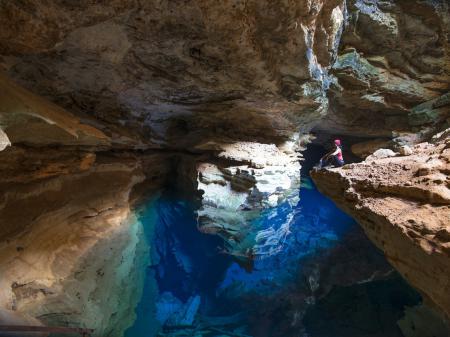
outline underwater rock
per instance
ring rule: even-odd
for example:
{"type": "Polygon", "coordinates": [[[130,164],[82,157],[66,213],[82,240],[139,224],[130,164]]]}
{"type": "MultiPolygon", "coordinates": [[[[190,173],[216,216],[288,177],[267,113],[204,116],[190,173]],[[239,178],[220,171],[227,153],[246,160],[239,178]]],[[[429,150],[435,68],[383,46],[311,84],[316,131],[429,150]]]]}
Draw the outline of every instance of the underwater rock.
{"type": "Polygon", "coordinates": [[[160,323],[164,326],[175,327],[185,327],[193,324],[196,315],[200,305],[201,300],[200,296],[193,296],[188,299],[186,303],[184,303],[177,298],[170,292],[165,292],[159,296],[156,306],[157,308],[157,318],[160,323]]]}
{"type": "Polygon", "coordinates": [[[420,297],[415,291],[408,287],[405,281],[399,277],[389,279],[340,287],[336,287],[327,295],[317,301],[316,305],[309,307],[305,315],[304,322],[309,336],[320,337],[329,337],[331,330],[334,337],[403,337],[396,323],[403,315],[403,305],[415,305],[420,297]],[[384,308],[380,312],[379,308],[384,308]]]}
{"type": "Polygon", "coordinates": [[[404,317],[397,322],[402,332],[405,337],[446,337],[450,335],[450,324],[447,320],[432,309],[423,304],[406,308],[404,317]]]}
{"type": "Polygon", "coordinates": [[[361,225],[370,239],[384,252],[388,260],[410,284],[417,288],[423,295],[427,302],[450,317],[450,300],[448,296],[450,281],[450,243],[449,218],[450,191],[448,184],[448,172],[450,172],[450,160],[449,137],[443,133],[431,143],[421,143],[412,147],[413,155],[367,160],[361,163],[347,165],[341,168],[312,171],[311,175],[320,190],[335,201],[343,210],[354,217],[361,225]]]}

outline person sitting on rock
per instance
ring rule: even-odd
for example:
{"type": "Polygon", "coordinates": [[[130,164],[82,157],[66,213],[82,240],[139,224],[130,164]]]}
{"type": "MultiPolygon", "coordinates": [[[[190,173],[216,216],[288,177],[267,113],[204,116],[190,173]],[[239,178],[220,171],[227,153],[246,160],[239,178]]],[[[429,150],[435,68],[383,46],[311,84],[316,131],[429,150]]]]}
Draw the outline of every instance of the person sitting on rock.
{"type": "Polygon", "coordinates": [[[335,139],[337,140],[334,140],[335,150],[331,151],[322,157],[320,161],[319,167],[322,168],[331,165],[336,167],[340,167],[344,165],[345,163],[343,157],[341,145],[341,141],[339,139],[335,139]]]}

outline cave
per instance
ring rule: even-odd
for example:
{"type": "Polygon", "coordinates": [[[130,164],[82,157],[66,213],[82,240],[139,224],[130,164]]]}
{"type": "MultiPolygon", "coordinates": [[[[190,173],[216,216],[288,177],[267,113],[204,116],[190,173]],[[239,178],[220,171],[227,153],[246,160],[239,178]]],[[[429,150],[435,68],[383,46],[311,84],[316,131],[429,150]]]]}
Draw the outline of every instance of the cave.
{"type": "Polygon", "coordinates": [[[94,0],[64,1],[22,0],[0,2],[0,323],[0,336],[169,337],[449,337],[450,329],[450,5],[447,0],[234,0],[219,2],[200,0],[94,0]],[[320,167],[319,163],[326,153],[342,154],[345,163],[320,167]]]}

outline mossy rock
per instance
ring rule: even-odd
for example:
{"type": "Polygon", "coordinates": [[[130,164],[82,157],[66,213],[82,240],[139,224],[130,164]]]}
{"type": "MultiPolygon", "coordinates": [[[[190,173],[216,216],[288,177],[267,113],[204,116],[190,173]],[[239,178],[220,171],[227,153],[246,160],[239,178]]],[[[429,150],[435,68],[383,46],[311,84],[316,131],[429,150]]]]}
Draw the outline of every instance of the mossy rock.
{"type": "Polygon", "coordinates": [[[418,126],[435,123],[445,119],[449,116],[450,97],[450,93],[447,93],[437,98],[426,102],[425,102],[413,108],[408,115],[408,121],[411,126],[418,126]]]}
{"type": "Polygon", "coordinates": [[[370,81],[370,79],[379,75],[379,72],[377,68],[369,63],[366,59],[360,56],[360,54],[355,51],[350,52],[339,56],[336,62],[333,67],[337,77],[343,76],[344,74],[348,75],[352,75],[358,80],[362,82],[370,81]]]}

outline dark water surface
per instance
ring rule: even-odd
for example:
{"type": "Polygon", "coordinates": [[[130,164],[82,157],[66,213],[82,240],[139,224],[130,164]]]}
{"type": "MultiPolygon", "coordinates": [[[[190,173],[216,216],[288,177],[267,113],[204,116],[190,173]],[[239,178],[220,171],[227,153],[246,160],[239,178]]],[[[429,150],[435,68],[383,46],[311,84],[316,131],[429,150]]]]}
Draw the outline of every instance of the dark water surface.
{"type": "Polygon", "coordinates": [[[317,191],[307,174],[312,164],[321,156],[321,148],[311,146],[305,155],[309,160],[303,164],[303,176],[300,200],[294,214],[284,214],[292,211],[289,207],[279,206],[275,215],[261,216],[261,224],[284,226],[287,218],[290,232],[277,253],[255,261],[251,271],[238,263],[232,256],[221,253],[222,242],[219,237],[200,233],[197,228],[194,208],[188,201],[181,198],[174,192],[164,194],[159,200],[149,203],[141,217],[151,249],[142,300],[136,309],[137,318],[134,324],[126,333],[126,337],[177,336],[222,336],[289,337],[299,336],[322,337],[363,337],[367,336],[402,337],[395,322],[402,316],[405,305],[414,305],[420,301],[419,297],[389,266],[380,252],[370,243],[354,220],[338,209],[332,202],[317,191]]]}

